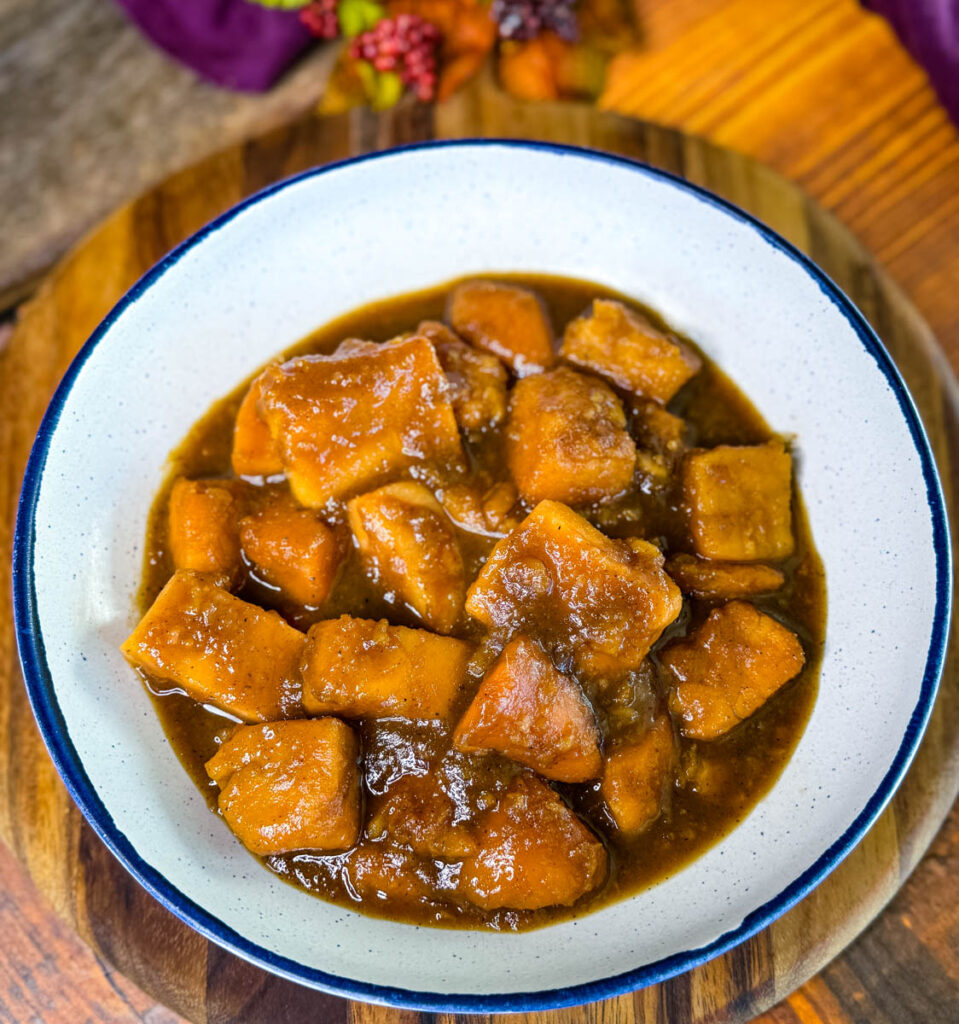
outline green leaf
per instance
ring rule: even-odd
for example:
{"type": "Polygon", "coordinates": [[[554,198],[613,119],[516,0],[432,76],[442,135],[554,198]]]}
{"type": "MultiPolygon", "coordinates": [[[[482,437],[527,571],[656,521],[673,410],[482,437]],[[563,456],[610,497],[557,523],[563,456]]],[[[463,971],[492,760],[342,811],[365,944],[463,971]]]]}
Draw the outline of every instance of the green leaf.
{"type": "Polygon", "coordinates": [[[247,2],[254,3],[259,6],[270,8],[289,9],[297,9],[307,6],[312,0],[247,0],[247,2]]]}
{"type": "Polygon", "coordinates": [[[337,13],[342,34],[347,38],[352,38],[372,28],[385,17],[386,12],[383,6],[373,0],[341,0],[337,6],[337,13]]]}

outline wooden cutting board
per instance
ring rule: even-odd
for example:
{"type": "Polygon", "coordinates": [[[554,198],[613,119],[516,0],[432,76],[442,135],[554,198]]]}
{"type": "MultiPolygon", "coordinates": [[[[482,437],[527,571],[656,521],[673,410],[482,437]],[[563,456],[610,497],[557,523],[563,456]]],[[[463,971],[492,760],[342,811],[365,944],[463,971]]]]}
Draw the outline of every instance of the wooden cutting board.
{"type": "MultiPolygon", "coordinates": [[[[333,119],[305,118],[241,146],[233,147],[169,179],[110,217],[56,267],[20,316],[13,338],[0,356],[0,542],[9,550],[16,494],[34,432],[53,388],[83,341],[122,293],[171,247],[241,197],[308,166],[421,139],[467,136],[531,137],[604,148],[647,161],[715,191],[758,216],[814,258],[863,310],[893,354],[919,406],[942,470],[948,500],[958,460],[956,383],[919,315],[846,230],[795,187],[755,161],[680,132],[571,105],[519,104],[479,80],[444,107],[403,106],[384,115],[361,111],[333,119]]],[[[151,995],[199,1024],[279,1024],[305,1021],[414,1024],[421,1015],[349,1003],[274,978],[206,942],[145,894],[96,839],[63,789],[35,729],[16,662],[11,623],[9,567],[4,561],[0,573],[0,830],[46,896],[95,949],[151,995]]],[[[866,926],[898,889],[938,830],[959,790],[959,674],[953,645],[936,709],[914,765],[890,806],[856,850],[822,885],[772,926],[735,950],[674,980],[613,1001],[526,1019],[595,1022],[741,1022],[768,1008],[822,968],[866,926]]]]}

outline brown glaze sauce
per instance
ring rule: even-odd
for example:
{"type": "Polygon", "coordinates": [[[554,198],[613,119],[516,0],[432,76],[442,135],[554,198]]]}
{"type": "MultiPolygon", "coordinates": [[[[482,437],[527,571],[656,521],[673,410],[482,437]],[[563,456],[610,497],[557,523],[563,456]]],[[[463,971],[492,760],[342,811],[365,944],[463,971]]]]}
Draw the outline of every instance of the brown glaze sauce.
{"type": "MultiPolygon", "coordinates": [[[[265,858],[265,866],[299,887],[352,909],[422,924],[495,929],[526,929],[577,916],[628,896],[677,871],[737,826],[777,779],[801,736],[815,700],[825,625],[825,580],[799,493],[794,488],[795,553],[780,567],[787,579],[778,592],[749,600],[799,634],[806,654],[806,667],[757,713],[722,739],[706,743],[681,738],[679,774],[662,816],[635,840],[623,839],[606,818],[595,784],[555,786],[604,841],[611,859],[607,883],[569,908],[488,912],[446,895],[455,884],[455,869],[438,861],[421,863],[420,877],[432,891],[428,898],[398,906],[388,901],[359,901],[349,881],[349,853],[297,853],[265,858]]],[[[422,771],[422,762],[438,763],[464,814],[503,787],[518,768],[496,754],[479,758],[448,751],[448,735],[432,724],[387,720],[364,722],[359,728],[364,753],[363,776],[367,793],[382,793],[403,774],[422,771]]],[[[167,499],[175,477],[229,477],[233,422],[248,381],[207,411],[172,455],[169,480],[154,502],[149,521],[140,610],[145,612],[174,570],[166,546],[167,499]]],[[[753,444],[769,440],[774,433],[746,398],[705,356],[702,369],[667,407],[687,420],[692,445],[753,444]]],[[[429,290],[371,304],[326,325],[281,355],[331,352],[344,337],[382,341],[409,330],[423,319],[442,319],[450,283],[429,290]]],[[[578,511],[611,536],[642,536],[660,543],[667,555],[687,549],[685,518],[672,488],[660,489],[639,475],[635,488],[614,502],[578,511]]],[[[232,720],[177,693],[162,693],[150,686],[159,718],[180,760],[215,811],[218,787],[208,779],[203,766],[233,727],[232,720]]],[[[344,613],[419,626],[409,613],[384,601],[365,577],[355,553],[350,553],[329,599],[317,610],[277,606],[275,591],[250,576],[238,596],[280,611],[298,629],[344,613]]],[[[701,622],[713,604],[687,597],[681,614],[655,646],[643,669],[615,694],[597,694],[585,686],[607,739],[625,724],[664,705],[655,651],[701,622]]],[[[544,299],[557,332],[598,296],[633,301],[592,283],[548,276],[491,274],[536,290],[544,299]]],[[[500,456],[501,430],[465,443],[475,471],[492,480],[509,477],[500,456]]],[[[457,635],[480,643],[470,671],[478,680],[503,643],[469,619],[457,635]]],[[[457,530],[469,579],[475,577],[496,540],[457,530]]],[[[349,530],[334,516],[332,523],[348,544],[349,530]]],[[[662,327],[654,312],[643,310],[662,327]]]]}

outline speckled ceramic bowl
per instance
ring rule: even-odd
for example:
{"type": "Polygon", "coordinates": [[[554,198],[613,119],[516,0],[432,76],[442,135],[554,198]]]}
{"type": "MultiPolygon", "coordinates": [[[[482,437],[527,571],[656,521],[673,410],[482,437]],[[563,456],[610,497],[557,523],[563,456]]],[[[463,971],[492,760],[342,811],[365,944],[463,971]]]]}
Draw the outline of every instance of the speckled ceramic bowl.
{"type": "Polygon", "coordinates": [[[511,1010],[555,1007],[614,995],[685,970],[734,945],[767,924],[823,878],[859,840],[891,796],[914,753],[934,699],[949,619],[950,563],[942,498],[926,437],[894,365],[861,316],[824,275],[780,238],[735,208],[673,177],[620,158],[526,142],[458,142],[393,151],[309,172],[243,202],[177,249],[133,288],[83,348],[50,405],[31,456],[20,506],[15,555],[15,605],[20,652],[31,700],[47,745],[69,790],[96,831],[136,878],[169,909],[214,941],[274,972],[354,998],[439,1010],[511,1010]],[[778,783],[731,835],[673,877],[630,899],[582,918],[522,934],[437,930],[373,919],[321,901],[283,883],[247,854],[208,808],[177,760],[142,689],[116,648],[133,626],[147,512],[166,471],[166,457],[200,414],[268,358],[315,327],[361,304],[466,274],[499,270],[543,272],[597,280],[654,307],[726,369],[776,429],[798,437],[798,469],[814,536],[827,569],[829,612],[819,697],[806,732],[778,783]]]}

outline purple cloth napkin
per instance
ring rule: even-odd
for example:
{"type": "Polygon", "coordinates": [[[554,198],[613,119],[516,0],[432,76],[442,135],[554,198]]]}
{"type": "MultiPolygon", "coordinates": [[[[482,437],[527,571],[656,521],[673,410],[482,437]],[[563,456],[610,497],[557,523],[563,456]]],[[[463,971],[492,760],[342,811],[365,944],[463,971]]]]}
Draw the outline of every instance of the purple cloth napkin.
{"type": "Polygon", "coordinates": [[[953,120],[959,125],[959,0],[862,0],[864,6],[886,17],[891,23],[903,43],[913,56],[926,70],[934,87],[953,120]]]}
{"type": "Polygon", "coordinates": [[[265,8],[243,0],[116,0],[142,30],[162,49],[204,77],[222,86],[242,91],[261,91],[267,89],[313,38],[300,22],[296,12],[265,8]]]}

